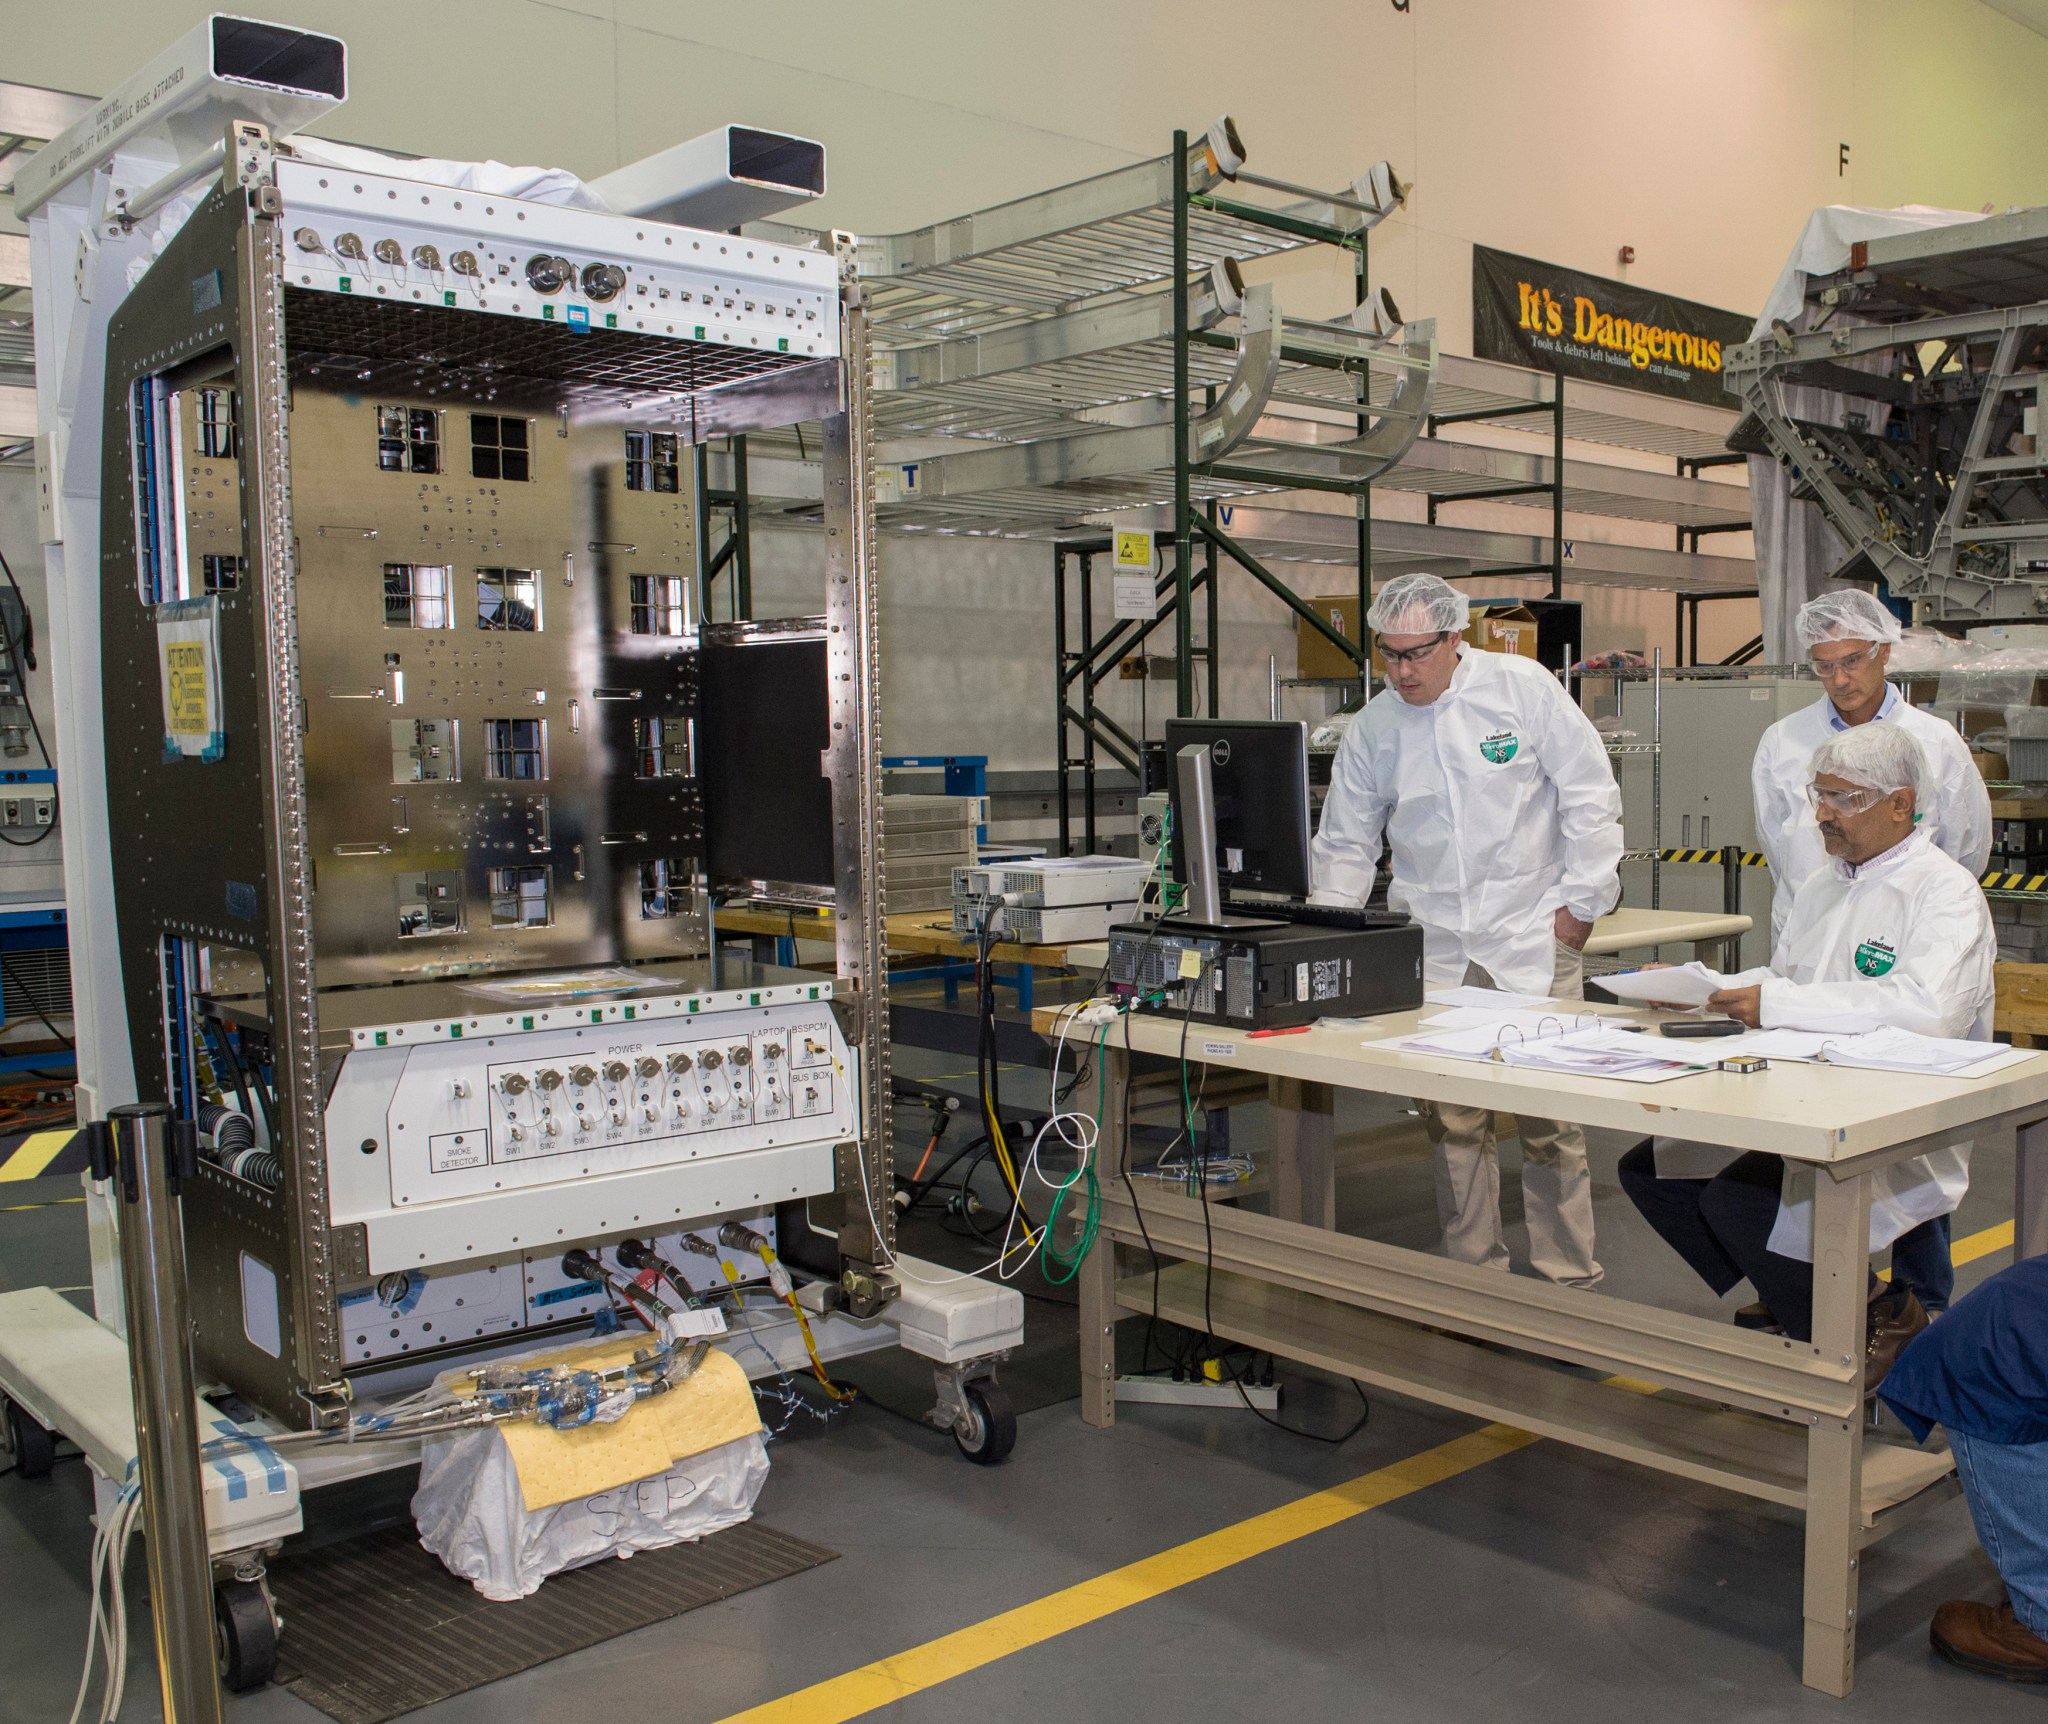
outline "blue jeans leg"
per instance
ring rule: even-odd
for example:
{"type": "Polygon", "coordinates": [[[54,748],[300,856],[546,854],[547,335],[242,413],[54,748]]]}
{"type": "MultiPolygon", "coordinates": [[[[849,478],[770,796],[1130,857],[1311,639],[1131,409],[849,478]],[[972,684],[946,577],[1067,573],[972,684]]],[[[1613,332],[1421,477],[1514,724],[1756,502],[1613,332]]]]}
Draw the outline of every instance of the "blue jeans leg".
{"type": "Polygon", "coordinates": [[[1982,1546],[2005,1582],[2017,1619],[2033,1633],[2048,1640],[2048,1442],[2022,1445],[1994,1444],[1950,1429],[1949,1437],[1963,1489],[1982,1546]]]}
{"type": "Polygon", "coordinates": [[[1892,1243],[1891,1254],[1893,1281],[1909,1286],[1930,1315],[1946,1310],[1951,1301],[1955,1277],[1951,1251],[1952,1216],[1946,1214],[1915,1226],[1892,1243]]]}

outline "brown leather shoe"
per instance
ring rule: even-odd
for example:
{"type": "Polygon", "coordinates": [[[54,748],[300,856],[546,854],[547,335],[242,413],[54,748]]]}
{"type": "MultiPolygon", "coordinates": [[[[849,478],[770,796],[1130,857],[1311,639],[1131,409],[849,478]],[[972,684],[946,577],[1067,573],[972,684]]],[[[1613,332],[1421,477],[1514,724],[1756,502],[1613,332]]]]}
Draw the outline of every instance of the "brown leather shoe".
{"type": "Polygon", "coordinates": [[[2009,1600],[1996,1606],[1973,1601],[1953,1600],[1940,1604],[1931,1623],[1930,1638],[1933,1648],[1952,1664],[2017,1683],[2048,1684],[2048,1643],[2017,1621],[2009,1600]]]}
{"type": "Polygon", "coordinates": [[[1909,1287],[1887,1287],[1868,1307],[1866,1350],[1863,1390],[1865,1396],[1874,1395],[1906,1344],[1929,1325],[1929,1316],[1909,1287]]]}

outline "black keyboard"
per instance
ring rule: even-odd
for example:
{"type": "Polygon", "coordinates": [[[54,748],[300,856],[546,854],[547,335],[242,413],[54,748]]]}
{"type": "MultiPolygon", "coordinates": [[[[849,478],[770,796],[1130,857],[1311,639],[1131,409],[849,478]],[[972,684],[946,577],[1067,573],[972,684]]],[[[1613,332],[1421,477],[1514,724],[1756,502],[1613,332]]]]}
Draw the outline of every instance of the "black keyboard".
{"type": "Polygon", "coordinates": [[[1224,911],[1233,915],[1265,917],[1297,924],[1356,931],[1402,926],[1410,919],[1403,914],[1383,908],[1377,909],[1355,906],[1319,905],[1288,901],[1230,898],[1225,900],[1224,911]]]}

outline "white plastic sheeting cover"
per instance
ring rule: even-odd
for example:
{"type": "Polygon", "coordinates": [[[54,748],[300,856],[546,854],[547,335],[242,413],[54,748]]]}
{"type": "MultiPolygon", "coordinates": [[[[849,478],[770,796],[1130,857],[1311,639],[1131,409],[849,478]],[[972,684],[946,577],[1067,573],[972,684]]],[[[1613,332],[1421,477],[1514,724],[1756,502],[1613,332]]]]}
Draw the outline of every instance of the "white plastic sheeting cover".
{"type": "MultiPolygon", "coordinates": [[[[1826,588],[1827,576],[1845,554],[1818,504],[1791,500],[1788,474],[1776,460],[1753,456],[1747,461],[1754,525],[1754,550],[1765,640],[1764,661],[1783,665],[1803,658],[1793,623],[1800,606],[1826,588]]],[[[1808,328],[1807,284],[1810,277],[1831,274],[1848,266],[1853,243],[1981,219],[1978,214],[1910,204],[1893,210],[1830,205],[1813,211],[1750,336],[1760,340],[1778,320],[1800,334],[1808,328]]],[[[1844,398],[1837,392],[1802,386],[1785,390],[1786,408],[1797,417],[1822,424],[1841,424],[1844,398]]]]}
{"type": "Polygon", "coordinates": [[[527,1511],[515,1464],[499,1431],[487,1428],[423,1443],[420,1483],[411,1505],[423,1546],[490,1600],[505,1602],[533,1594],[548,1576],[611,1556],[624,1557],[704,1537],[748,1519],[770,1469],[763,1436],[757,1432],[684,1459],[659,1475],[538,1511],[527,1511]]]}
{"type": "Polygon", "coordinates": [[[610,207],[574,175],[562,169],[510,165],[494,161],[474,162],[398,156],[367,148],[301,136],[291,139],[290,152],[309,162],[350,171],[465,189],[537,203],[608,212],[610,207]]]}

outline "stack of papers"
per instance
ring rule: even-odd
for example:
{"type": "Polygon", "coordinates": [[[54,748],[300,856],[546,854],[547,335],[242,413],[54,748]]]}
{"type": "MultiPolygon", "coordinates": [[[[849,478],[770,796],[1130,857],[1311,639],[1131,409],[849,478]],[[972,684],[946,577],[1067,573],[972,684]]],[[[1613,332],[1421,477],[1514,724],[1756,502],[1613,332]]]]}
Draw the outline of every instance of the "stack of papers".
{"type": "Polygon", "coordinates": [[[1469,1007],[1433,1020],[1417,1033],[1365,1045],[1579,1075],[1635,1081],[1662,1081],[1719,1057],[1682,1051],[1672,1042],[1603,1025],[1586,1014],[1573,1023],[1554,1013],[1485,1013],[1469,1007]],[[1463,1020],[1469,1014],[1474,1021],[1444,1022],[1446,1018],[1463,1020]]]}
{"type": "Polygon", "coordinates": [[[2032,1050],[2003,1047],[1985,1042],[1928,1037],[1897,1029],[1886,1028],[1860,1034],[1826,1038],[1817,1058],[1831,1064],[1863,1068],[1972,1078],[1982,1076],[2029,1057],[2032,1050]]]}

